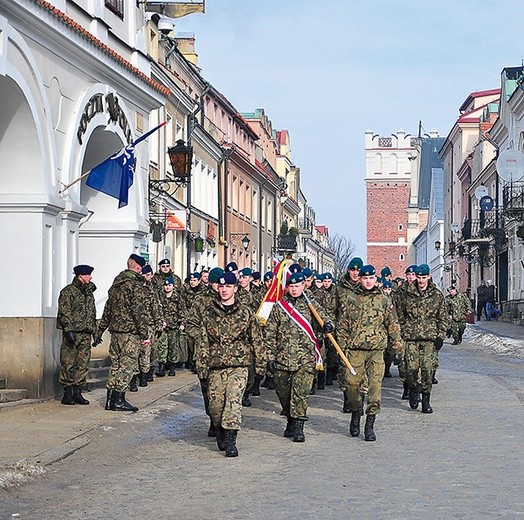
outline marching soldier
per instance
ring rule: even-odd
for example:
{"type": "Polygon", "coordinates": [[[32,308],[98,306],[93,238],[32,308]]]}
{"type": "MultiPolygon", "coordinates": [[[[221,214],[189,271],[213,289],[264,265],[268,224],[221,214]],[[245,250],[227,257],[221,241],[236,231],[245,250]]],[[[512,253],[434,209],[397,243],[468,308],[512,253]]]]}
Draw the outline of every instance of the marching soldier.
{"type": "MultiPolygon", "coordinates": [[[[334,281],[332,273],[326,272],[323,275],[322,299],[321,297],[322,306],[330,316],[335,317],[337,312],[338,304],[337,289],[333,282],[334,281]]],[[[333,386],[333,381],[337,379],[338,368],[339,364],[338,355],[330,341],[326,338],[324,341],[324,346],[326,354],[326,361],[327,369],[324,376],[326,386],[333,386]]],[[[320,372],[317,377],[322,378],[322,374],[320,372]]]]}
{"type": "Polygon", "coordinates": [[[158,377],[164,377],[167,369],[169,376],[175,376],[176,372],[175,368],[178,363],[186,363],[185,353],[181,352],[180,346],[179,335],[181,323],[181,315],[180,292],[175,289],[174,280],[172,277],[167,277],[164,281],[164,292],[160,301],[162,306],[164,322],[164,327],[158,343],[158,367],[155,375],[158,377]]]}
{"type": "Polygon", "coordinates": [[[466,314],[472,311],[472,309],[470,301],[466,294],[458,292],[455,286],[451,286],[448,290],[448,295],[446,298],[446,302],[450,319],[450,331],[453,338],[453,345],[460,344],[466,327],[466,314]]]}

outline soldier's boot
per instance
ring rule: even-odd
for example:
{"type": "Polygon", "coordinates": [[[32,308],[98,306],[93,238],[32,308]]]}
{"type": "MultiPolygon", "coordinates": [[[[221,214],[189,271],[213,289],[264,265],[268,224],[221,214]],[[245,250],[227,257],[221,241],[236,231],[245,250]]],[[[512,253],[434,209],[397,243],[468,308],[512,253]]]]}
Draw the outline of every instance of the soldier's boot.
{"type": "Polygon", "coordinates": [[[163,362],[159,362],[158,364],[158,368],[155,374],[158,377],[163,377],[166,375],[165,368],[165,363],[163,362]]]}
{"type": "Polygon", "coordinates": [[[147,382],[153,382],[154,380],[154,366],[151,366],[151,367],[146,375],[147,376],[146,379],[147,382]]]}
{"type": "Polygon", "coordinates": [[[422,413],[424,413],[428,414],[433,413],[433,410],[430,404],[430,393],[423,392],[422,395],[422,413]]]}
{"type": "Polygon", "coordinates": [[[409,398],[409,386],[407,382],[405,381],[403,381],[403,393],[401,397],[402,400],[408,400],[409,398]]]}
{"type": "Polygon", "coordinates": [[[351,410],[348,397],[346,391],[343,391],[343,400],[344,398],[343,407],[342,413],[350,413],[351,411],[351,410]]]}
{"type": "Polygon", "coordinates": [[[111,389],[107,389],[107,393],[105,406],[105,410],[110,410],[112,393],[114,391],[111,389]]]}
{"type": "Polygon", "coordinates": [[[172,377],[176,375],[176,369],[175,371],[176,365],[176,363],[171,362],[167,362],[169,363],[166,363],[165,368],[168,372],[167,371],[167,375],[172,377]]]}
{"type": "Polygon", "coordinates": [[[360,433],[360,424],[361,416],[360,411],[353,411],[351,417],[349,429],[350,435],[353,437],[358,437],[360,433]]]}
{"type": "Polygon", "coordinates": [[[266,387],[270,390],[275,390],[276,388],[273,375],[272,376],[271,374],[266,376],[268,383],[268,387],[266,387]]]}
{"type": "Polygon", "coordinates": [[[452,345],[458,345],[460,341],[459,340],[458,338],[454,338],[454,341],[453,339],[452,345]]]}
{"type": "Polygon", "coordinates": [[[417,386],[409,388],[409,404],[412,410],[413,409],[417,409],[419,404],[420,396],[418,385],[417,386]]]}
{"type": "Polygon", "coordinates": [[[84,405],[88,405],[89,401],[83,397],[82,393],[82,389],[80,386],[76,385],[74,386],[73,387],[73,398],[76,404],[84,405]]]}
{"type": "Polygon", "coordinates": [[[238,450],[236,444],[237,435],[238,431],[236,430],[231,430],[227,429],[225,432],[225,457],[238,457],[238,450]]]}
{"type": "Polygon", "coordinates": [[[148,385],[147,379],[148,373],[144,372],[140,372],[139,377],[139,386],[142,387],[147,387],[148,385]]]}
{"type": "Polygon", "coordinates": [[[459,344],[462,343],[463,337],[463,331],[461,331],[463,330],[459,331],[459,344]]]}
{"type": "Polygon", "coordinates": [[[132,392],[138,392],[137,377],[136,373],[131,379],[130,383],[129,384],[129,391],[132,392]]]}
{"type": "Polygon", "coordinates": [[[263,377],[264,376],[256,375],[255,374],[254,382],[251,393],[252,393],[253,396],[260,396],[260,385],[262,381],[263,377]]]}
{"type": "Polygon", "coordinates": [[[364,437],[365,441],[375,441],[376,439],[376,435],[374,431],[375,415],[367,415],[366,417],[366,421],[364,429],[364,437]]]}
{"type": "Polygon", "coordinates": [[[61,404],[68,405],[74,405],[77,403],[76,402],[73,397],[73,387],[71,386],[64,386],[64,393],[63,397],[61,401],[61,404]]]}
{"type": "Polygon", "coordinates": [[[336,378],[336,377],[333,372],[333,367],[328,367],[326,371],[325,381],[325,385],[328,386],[333,386],[333,382],[336,378]]]}
{"type": "Polygon", "coordinates": [[[218,426],[216,429],[216,436],[217,446],[220,451],[225,451],[226,447],[226,445],[225,432],[226,432],[222,426],[218,426]]]}
{"type": "Polygon", "coordinates": [[[438,384],[438,381],[435,376],[436,372],[436,370],[435,370],[432,375],[432,384],[438,384]]]}
{"type": "Polygon", "coordinates": [[[325,370],[323,370],[317,372],[317,381],[316,388],[319,390],[325,390],[326,374],[325,370]]]}
{"type": "Polygon", "coordinates": [[[269,386],[269,379],[267,373],[260,385],[263,388],[268,388],[269,386]]]}
{"type": "Polygon", "coordinates": [[[249,391],[246,390],[243,395],[242,400],[242,406],[245,407],[251,407],[252,405],[252,404],[249,397],[249,391]]]}
{"type": "Polygon", "coordinates": [[[316,393],[316,388],[317,380],[316,375],[313,380],[312,386],[309,392],[309,395],[315,395],[316,393]]]}
{"type": "Polygon", "coordinates": [[[385,363],[384,378],[391,378],[392,376],[391,371],[390,373],[391,363],[385,363]]]}
{"type": "Polygon", "coordinates": [[[217,435],[217,429],[214,424],[212,420],[210,420],[210,424],[207,435],[209,437],[216,437],[217,435]]]}
{"type": "Polygon", "coordinates": [[[287,438],[292,438],[294,435],[294,424],[295,426],[294,420],[290,417],[288,417],[286,427],[284,433],[284,437],[287,438]]]}
{"type": "Polygon", "coordinates": [[[115,411],[135,412],[138,411],[138,407],[134,406],[125,400],[125,392],[120,392],[113,389],[110,402],[110,410],[115,411]]]}
{"type": "Polygon", "coordinates": [[[305,437],[304,432],[303,430],[305,421],[300,419],[295,419],[294,421],[293,436],[292,438],[293,442],[305,442],[305,437]]]}

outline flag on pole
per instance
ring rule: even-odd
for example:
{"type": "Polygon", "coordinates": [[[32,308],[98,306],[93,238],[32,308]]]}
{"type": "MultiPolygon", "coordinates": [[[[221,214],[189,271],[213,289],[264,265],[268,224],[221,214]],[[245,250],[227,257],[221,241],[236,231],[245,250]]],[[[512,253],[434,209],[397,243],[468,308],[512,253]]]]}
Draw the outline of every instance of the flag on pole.
{"type": "Polygon", "coordinates": [[[134,171],[135,161],[134,150],[137,145],[167,123],[165,121],[153,129],[147,132],[115,154],[93,168],[90,172],[86,181],[86,185],[96,190],[118,199],[120,208],[128,204],[128,191],[134,180],[134,171]]]}

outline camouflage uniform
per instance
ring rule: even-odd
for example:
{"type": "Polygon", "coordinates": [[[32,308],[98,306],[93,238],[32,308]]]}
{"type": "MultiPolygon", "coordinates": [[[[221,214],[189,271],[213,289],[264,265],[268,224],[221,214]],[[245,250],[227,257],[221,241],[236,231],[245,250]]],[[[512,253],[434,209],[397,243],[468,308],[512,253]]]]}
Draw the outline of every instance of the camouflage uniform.
{"type": "Polygon", "coordinates": [[[266,360],[261,340],[260,326],[252,310],[236,301],[232,306],[224,307],[220,301],[212,300],[212,303],[203,311],[199,345],[196,351],[196,365],[199,378],[208,380],[209,412],[214,425],[229,430],[239,430],[241,423],[242,398],[247,382],[248,367],[254,359],[257,374],[263,374],[266,366],[266,360]]]}
{"type": "Polygon", "coordinates": [[[149,338],[151,342],[150,346],[141,346],[138,363],[140,372],[145,373],[149,372],[152,366],[157,360],[158,341],[163,329],[163,311],[158,292],[151,282],[145,281],[144,286],[147,297],[147,310],[149,330],[149,338]]]}
{"type": "Polygon", "coordinates": [[[158,363],[166,364],[171,367],[178,363],[185,363],[187,360],[187,351],[182,351],[179,340],[181,320],[182,314],[181,315],[180,289],[174,289],[169,298],[164,290],[160,299],[164,319],[166,325],[159,339],[158,344],[157,357],[158,363]]]}
{"type": "Polygon", "coordinates": [[[162,294],[165,280],[169,277],[173,278],[174,284],[175,289],[179,289],[183,286],[181,278],[178,275],[174,274],[172,270],[167,273],[159,272],[155,273],[152,279],[152,283],[154,287],[155,287],[159,294],[162,294]]]}
{"type": "MultiPolygon", "coordinates": [[[[273,308],[266,325],[265,337],[267,341],[269,352],[269,358],[276,363],[276,370],[274,376],[277,394],[284,413],[288,419],[306,421],[309,395],[315,374],[316,359],[314,345],[309,338],[277,303],[273,308]]],[[[319,339],[322,343],[321,329],[311,312],[304,295],[294,298],[286,293],[283,297],[284,301],[288,302],[302,314],[312,325],[319,339]]],[[[333,323],[333,319],[312,299],[313,305],[323,320],[333,323]]]]}
{"type": "Polygon", "coordinates": [[[60,349],[60,358],[61,368],[58,381],[65,387],[74,386],[85,386],[91,357],[91,345],[93,336],[96,331],[96,307],[93,293],[96,289],[95,283],[90,282],[86,285],[75,276],[72,282],[61,290],[58,302],[57,328],[65,332],[75,332],[76,336],[75,343],[71,344],[63,337],[60,349]]]}
{"type": "Polygon", "coordinates": [[[341,294],[340,311],[337,321],[337,335],[341,348],[357,373],[353,376],[344,365],[341,370],[341,377],[345,383],[348,399],[349,408],[351,412],[358,412],[362,406],[361,389],[365,377],[368,377],[368,394],[366,412],[367,416],[374,416],[379,413],[381,404],[381,388],[384,371],[384,359],[383,354],[389,339],[395,351],[401,352],[403,347],[398,320],[389,298],[377,287],[368,290],[358,285],[354,291],[345,291],[341,294]]]}
{"type": "Polygon", "coordinates": [[[191,287],[181,289],[180,294],[180,306],[181,320],[184,327],[184,332],[186,337],[187,355],[187,362],[188,364],[187,368],[194,368],[195,336],[187,330],[187,323],[191,316],[195,311],[196,302],[202,294],[206,291],[206,287],[200,284],[193,288],[191,287]]]}
{"type": "Polygon", "coordinates": [[[416,387],[420,368],[422,393],[431,393],[433,373],[438,365],[438,354],[434,344],[437,339],[444,339],[448,325],[448,315],[443,294],[430,280],[426,291],[421,291],[416,282],[406,286],[401,298],[397,298],[397,310],[402,332],[402,336],[405,341],[406,373],[407,382],[410,388],[416,387]]]}
{"type": "Polygon", "coordinates": [[[458,344],[462,342],[462,337],[466,327],[466,314],[472,310],[470,301],[466,294],[457,292],[455,296],[449,295],[446,298],[446,303],[450,318],[450,322],[449,322],[451,334],[454,340],[454,344],[458,344]]]}
{"type": "MultiPolygon", "coordinates": [[[[336,379],[339,365],[339,357],[329,338],[325,338],[323,343],[326,366],[326,385],[332,385],[332,381],[336,379]]],[[[321,295],[322,306],[329,315],[335,317],[337,313],[338,305],[338,295],[337,288],[333,283],[328,289],[324,288],[321,289],[321,295]]]]}
{"type": "Polygon", "coordinates": [[[138,357],[141,341],[149,339],[148,297],[143,284],[143,276],[131,270],[126,270],[118,274],[108,292],[108,297],[98,329],[97,336],[101,336],[107,328],[111,334],[111,340],[109,352],[111,360],[111,366],[107,386],[108,390],[115,390],[119,392],[126,392],[132,377],[137,371],[138,357]]]}

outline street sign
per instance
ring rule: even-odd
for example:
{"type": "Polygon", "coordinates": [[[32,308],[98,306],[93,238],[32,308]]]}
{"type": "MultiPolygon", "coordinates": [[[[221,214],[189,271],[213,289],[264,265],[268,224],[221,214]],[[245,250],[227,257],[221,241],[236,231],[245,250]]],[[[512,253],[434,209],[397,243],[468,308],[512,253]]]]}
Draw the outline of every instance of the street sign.
{"type": "Polygon", "coordinates": [[[457,233],[461,230],[460,225],[457,223],[455,222],[451,224],[450,228],[452,232],[457,233]]]}
{"type": "Polygon", "coordinates": [[[486,186],[482,185],[479,185],[475,190],[475,196],[479,201],[483,197],[488,195],[488,190],[486,186]]]}
{"type": "Polygon", "coordinates": [[[490,211],[492,210],[494,206],[494,202],[493,198],[487,195],[480,199],[479,206],[480,204],[480,209],[484,211],[490,211]]]}
{"type": "Polygon", "coordinates": [[[496,162],[497,170],[500,177],[507,182],[517,182],[524,177],[524,156],[519,150],[509,149],[502,152],[500,152],[496,162]]]}

